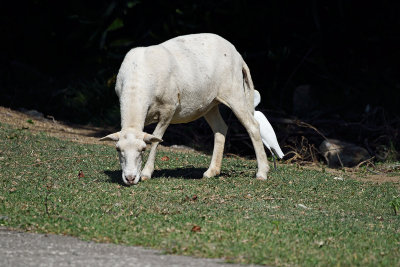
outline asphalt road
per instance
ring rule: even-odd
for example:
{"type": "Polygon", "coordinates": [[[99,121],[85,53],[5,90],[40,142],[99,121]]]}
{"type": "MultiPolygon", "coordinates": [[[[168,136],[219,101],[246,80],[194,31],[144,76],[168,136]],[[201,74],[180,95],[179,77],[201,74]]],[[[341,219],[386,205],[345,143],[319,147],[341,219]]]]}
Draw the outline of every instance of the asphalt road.
{"type": "Polygon", "coordinates": [[[214,259],[204,259],[172,255],[163,255],[160,251],[136,247],[89,242],[83,241],[73,237],[62,236],[50,234],[38,234],[15,231],[11,231],[5,228],[0,227],[0,266],[107,266],[192,266],[212,266],[223,267],[244,266],[242,265],[224,264],[222,260],[214,259]]]}

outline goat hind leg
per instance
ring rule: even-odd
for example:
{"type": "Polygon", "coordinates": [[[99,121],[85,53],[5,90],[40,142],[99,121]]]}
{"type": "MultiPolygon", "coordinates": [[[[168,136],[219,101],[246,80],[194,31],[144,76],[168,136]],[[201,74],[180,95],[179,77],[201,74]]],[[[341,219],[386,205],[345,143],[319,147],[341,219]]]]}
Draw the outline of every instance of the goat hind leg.
{"type": "MultiPolygon", "coordinates": [[[[255,119],[249,107],[245,101],[238,101],[238,99],[232,99],[227,99],[226,102],[232,110],[241,123],[247,131],[251,139],[255,152],[257,160],[258,168],[256,178],[260,180],[266,180],[269,167],[267,158],[262,141],[260,134],[260,130],[258,122],[255,119]]],[[[241,98],[245,100],[245,97],[241,98]]]]}
{"type": "Polygon", "coordinates": [[[224,121],[219,111],[218,105],[210,110],[204,117],[212,129],[214,133],[214,146],[213,153],[210,165],[207,171],[203,175],[203,177],[207,178],[216,176],[220,174],[221,167],[223,155],[225,141],[225,137],[227,132],[227,126],[224,121]]]}

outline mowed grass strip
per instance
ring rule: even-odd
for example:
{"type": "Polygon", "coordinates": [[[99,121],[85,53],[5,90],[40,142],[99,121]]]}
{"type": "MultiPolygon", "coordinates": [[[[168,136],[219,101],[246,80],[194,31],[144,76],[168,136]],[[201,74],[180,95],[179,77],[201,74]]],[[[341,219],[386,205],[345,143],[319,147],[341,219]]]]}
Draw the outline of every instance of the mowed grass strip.
{"type": "Polygon", "coordinates": [[[17,129],[1,123],[0,130],[0,225],[35,232],[71,235],[86,240],[158,248],[166,252],[201,257],[217,257],[232,262],[274,265],[329,266],[335,265],[400,266],[400,216],[395,214],[391,203],[400,197],[398,185],[390,183],[376,184],[346,179],[342,181],[325,172],[280,165],[276,171],[271,170],[268,181],[259,181],[253,178],[256,171],[256,162],[240,159],[224,158],[221,176],[217,178],[199,179],[208,166],[211,156],[194,153],[176,153],[160,151],[157,156],[155,178],[130,187],[123,186],[120,182],[121,172],[115,148],[104,145],[84,145],[49,137],[45,134],[31,134],[28,129],[17,129]],[[78,177],[79,170],[83,171],[84,177],[78,177]]]}

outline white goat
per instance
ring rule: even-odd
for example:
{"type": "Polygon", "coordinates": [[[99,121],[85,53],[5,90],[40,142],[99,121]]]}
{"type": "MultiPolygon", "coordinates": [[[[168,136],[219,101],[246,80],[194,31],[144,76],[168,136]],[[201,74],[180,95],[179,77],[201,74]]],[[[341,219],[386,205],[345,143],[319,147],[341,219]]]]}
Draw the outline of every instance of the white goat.
{"type": "Polygon", "coordinates": [[[187,123],[204,116],[213,131],[215,136],[213,153],[210,166],[203,176],[212,177],[220,173],[227,127],[219,112],[218,104],[222,103],[231,109],[247,131],[252,141],[256,154],[258,166],[256,178],[266,180],[269,167],[261,137],[259,125],[254,116],[254,87],[248,67],[233,45],[221,37],[213,34],[194,34],[177,37],[155,46],[135,48],[128,52],[122,64],[118,74],[115,89],[120,101],[121,119],[121,131],[109,135],[101,139],[118,141],[116,145],[120,160],[123,182],[128,185],[137,184],[140,179],[145,180],[151,178],[154,168],[156,149],[169,124],[187,123]],[[146,143],[152,143],[148,159],[141,172],[142,153],[146,148],[146,143]],[[158,123],[152,135],[143,132],[144,126],[153,123],[158,123]]]}

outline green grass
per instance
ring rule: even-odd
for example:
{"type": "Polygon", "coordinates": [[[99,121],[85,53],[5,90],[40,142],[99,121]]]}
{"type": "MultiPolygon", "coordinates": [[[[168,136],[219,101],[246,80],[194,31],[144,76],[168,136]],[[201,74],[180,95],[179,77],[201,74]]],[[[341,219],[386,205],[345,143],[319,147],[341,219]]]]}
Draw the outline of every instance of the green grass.
{"type": "Polygon", "coordinates": [[[400,215],[395,215],[393,206],[399,196],[399,186],[391,183],[375,184],[346,179],[340,182],[325,172],[282,165],[275,171],[271,169],[269,181],[259,181],[253,178],[256,170],[256,161],[231,158],[224,158],[222,174],[219,178],[198,179],[208,166],[211,157],[196,153],[185,154],[160,151],[157,157],[155,178],[130,187],[120,184],[120,169],[115,149],[105,145],[85,145],[61,140],[42,134],[31,134],[28,129],[16,129],[1,123],[0,128],[0,225],[37,232],[71,235],[85,240],[151,247],[161,249],[165,252],[203,257],[219,257],[231,262],[277,265],[323,266],[344,265],[377,266],[400,266],[400,215]],[[83,170],[85,177],[78,178],[78,170],[83,170]],[[169,161],[161,161],[162,156],[169,156],[169,161]],[[192,231],[193,226],[200,226],[200,231],[192,231]],[[302,204],[309,208],[303,208],[297,205],[302,204]]]}

